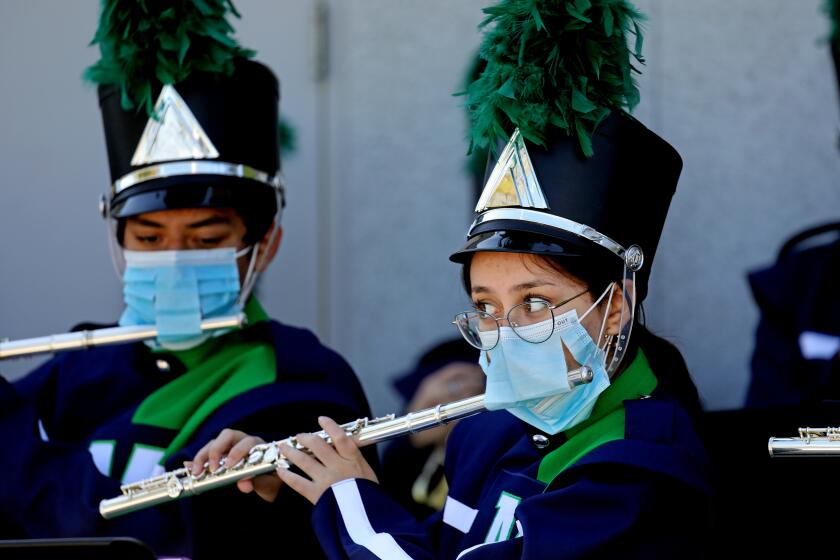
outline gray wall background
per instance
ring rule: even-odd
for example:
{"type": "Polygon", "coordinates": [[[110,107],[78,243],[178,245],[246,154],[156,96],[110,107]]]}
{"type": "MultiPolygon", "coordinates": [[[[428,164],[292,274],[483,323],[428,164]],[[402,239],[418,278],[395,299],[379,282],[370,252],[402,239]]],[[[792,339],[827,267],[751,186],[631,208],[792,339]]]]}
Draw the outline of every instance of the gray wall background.
{"type": "MultiPolygon", "coordinates": [[[[426,346],[456,333],[448,320],[468,302],[460,291],[458,270],[446,258],[463,240],[474,202],[463,165],[465,117],[453,92],[459,89],[469,59],[478,43],[482,1],[335,0],[315,1],[238,0],[237,37],[280,75],[283,95],[281,110],[297,129],[298,151],[283,163],[290,192],[284,243],[273,267],[261,284],[261,297],[273,317],[310,328],[348,359],[360,376],[377,414],[398,408],[389,378],[409,367],[426,346]],[[327,26],[316,24],[318,9],[326,10],[327,26]]],[[[840,162],[836,148],[837,100],[828,51],[820,41],[829,28],[816,0],[705,0],[637,0],[648,17],[642,97],[637,116],[678,148],[686,163],[654,267],[651,294],[646,304],[649,325],[682,348],[708,408],[736,408],[744,399],[756,312],[744,273],[771,260],[783,239],[803,227],[838,217],[840,162]]],[[[2,0],[0,12],[0,336],[19,338],[62,332],[81,320],[113,322],[121,310],[120,285],[112,270],[96,201],[109,182],[95,90],[81,83],[80,72],[98,57],[97,49],[86,47],[97,25],[98,1],[2,0]]],[[[0,363],[1,374],[15,379],[39,363],[34,359],[0,363]]]]}

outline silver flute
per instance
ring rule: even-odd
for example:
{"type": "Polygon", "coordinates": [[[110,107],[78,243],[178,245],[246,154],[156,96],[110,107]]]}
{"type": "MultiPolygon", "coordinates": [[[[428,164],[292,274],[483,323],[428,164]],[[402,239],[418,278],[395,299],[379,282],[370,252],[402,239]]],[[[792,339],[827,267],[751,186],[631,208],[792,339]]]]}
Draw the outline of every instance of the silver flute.
{"type": "MultiPolygon", "coordinates": [[[[273,472],[278,468],[289,468],[290,464],[280,451],[279,445],[286,444],[301,451],[308,452],[293,436],[283,440],[256,445],[249,452],[247,456],[232,466],[225,465],[223,458],[219,468],[212,472],[206,463],[202,472],[196,476],[186,467],[164,473],[157,476],[121,486],[122,495],[100,501],[100,514],[107,519],[190,496],[234,483],[239,480],[273,472]]],[[[435,427],[485,411],[484,394],[406,414],[399,417],[392,414],[372,419],[363,418],[341,425],[341,429],[361,447],[386,441],[405,435],[435,427]]],[[[593,378],[593,372],[589,367],[583,366],[568,373],[569,384],[573,387],[591,382],[593,378]]],[[[332,444],[332,440],[323,429],[313,434],[332,444]]]]}
{"type": "MultiPolygon", "coordinates": [[[[11,341],[0,341],[0,360],[49,353],[145,340],[155,338],[158,332],[154,325],[148,326],[129,326],[98,329],[11,341]]],[[[244,313],[203,320],[200,325],[202,332],[206,332],[221,329],[242,327],[246,321],[244,313]]]]}
{"type": "Polygon", "coordinates": [[[768,444],[769,455],[774,458],[779,457],[840,457],[840,427],[813,428],[799,428],[799,437],[786,438],[770,437],[768,444]]]}

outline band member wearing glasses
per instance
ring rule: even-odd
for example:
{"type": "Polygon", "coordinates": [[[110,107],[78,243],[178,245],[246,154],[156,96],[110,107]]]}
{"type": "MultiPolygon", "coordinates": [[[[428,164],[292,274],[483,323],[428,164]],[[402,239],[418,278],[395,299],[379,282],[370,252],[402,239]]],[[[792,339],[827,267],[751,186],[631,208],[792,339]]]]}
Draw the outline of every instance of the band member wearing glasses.
{"type": "Polygon", "coordinates": [[[201,558],[238,555],[240,547],[228,536],[253,531],[266,535],[278,517],[300,546],[318,549],[308,517],[312,506],[291,491],[282,507],[265,505],[232,489],[105,521],[98,510],[100,500],[119,496],[121,486],[182,466],[209,438],[231,424],[245,430],[271,430],[261,435],[276,439],[315,424],[318,412],[328,408],[335,417],[354,418],[370,415],[366,399],[352,370],[340,356],[321,345],[311,332],[271,321],[252,292],[257,277],[273,259],[281,241],[280,214],[284,205],[284,187],[279,174],[278,127],[279,83],[271,71],[234,42],[225,18],[229,2],[209,1],[161,5],[106,2],[96,38],[104,56],[87,74],[98,86],[113,185],[101,208],[112,229],[112,250],[123,281],[125,306],[119,325],[154,325],[159,333],[156,340],[61,354],[12,386],[0,380],[0,435],[14,446],[0,464],[0,515],[4,537],[62,537],[131,536],[146,542],[158,555],[201,558]],[[247,316],[247,328],[208,333],[198,327],[204,319],[241,314],[247,316]]]}
{"type": "MultiPolygon", "coordinates": [[[[278,469],[277,476],[239,481],[239,488],[273,500],[278,487],[289,486],[316,505],[312,520],[324,551],[332,558],[472,558],[693,557],[700,555],[708,525],[709,488],[704,450],[695,425],[701,405],[679,351],[644,328],[638,309],[646,297],[652,263],[682,165],[678,152],[624,111],[638,96],[629,76],[629,59],[641,55],[627,50],[627,36],[639,16],[626,1],[602,7],[569,1],[523,13],[519,2],[506,0],[493,7],[481,52],[489,64],[468,90],[475,144],[495,142],[505,132],[500,153],[488,177],[464,246],[449,258],[460,265],[472,308],[453,319],[464,338],[482,353],[478,362],[486,375],[485,413],[462,420],[449,437],[445,469],[449,488],[443,509],[421,525],[383,491],[355,443],[329,418],[318,419],[335,445],[310,434],[297,436],[305,451],[280,447],[295,469],[278,469]],[[575,386],[569,380],[584,367],[593,373],[591,382],[575,386]],[[584,44],[588,50],[564,57],[563,50],[584,44]]],[[[195,461],[239,460],[259,438],[227,430],[200,452],[195,461]]]]}

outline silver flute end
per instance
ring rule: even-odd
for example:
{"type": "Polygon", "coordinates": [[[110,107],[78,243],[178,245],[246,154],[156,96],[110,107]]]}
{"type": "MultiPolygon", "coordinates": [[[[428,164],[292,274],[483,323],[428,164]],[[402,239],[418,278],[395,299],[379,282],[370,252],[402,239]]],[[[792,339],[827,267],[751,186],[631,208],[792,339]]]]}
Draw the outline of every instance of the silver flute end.
{"type": "Polygon", "coordinates": [[[796,457],[840,457],[840,428],[829,427],[827,428],[799,428],[799,437],[782,438],[770,437],[768,443],[768,452],[771,458],[796,457]]]}
{"type": "MultiPolygon", "coordinates": [[[[114,327],[11,341],[0,342],[0,360],[49,353],[115,344],[133,342],[155,338],[157,334],[157,329],[153,324],[148,326],[136,326],[114,327]]],[[[219,317],[203,320],[200,325],[202,332],[231,328],[242,328],[247,322],[245,314],[239,314],[219,317]]]]}

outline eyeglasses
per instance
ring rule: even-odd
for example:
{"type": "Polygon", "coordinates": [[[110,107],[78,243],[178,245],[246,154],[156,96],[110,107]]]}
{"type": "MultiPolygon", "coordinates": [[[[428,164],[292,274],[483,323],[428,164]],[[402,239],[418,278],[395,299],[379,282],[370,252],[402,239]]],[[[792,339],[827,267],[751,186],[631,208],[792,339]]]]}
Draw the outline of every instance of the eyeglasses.
{"type": "Polygon", "coordinates": [[[540,299],[533,299],[512,307],[503,318],[499,318],[487,312],[475,310],[458,313],[452,321],[469,344],[478,349],[484,351],[492,349],[498,344],[500,337],[500,321],[506,321],[511,328],[519,337],[527,342],[536,344],[541,343],[549,339],[553,333],[555,327],[554,310],[570,302],[589,291],[585,290],[580,293],[556,304],[540,299]]]}

